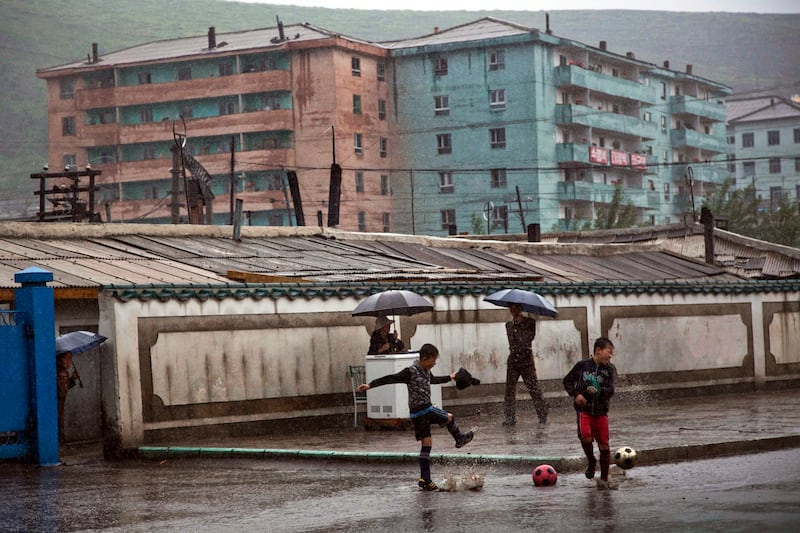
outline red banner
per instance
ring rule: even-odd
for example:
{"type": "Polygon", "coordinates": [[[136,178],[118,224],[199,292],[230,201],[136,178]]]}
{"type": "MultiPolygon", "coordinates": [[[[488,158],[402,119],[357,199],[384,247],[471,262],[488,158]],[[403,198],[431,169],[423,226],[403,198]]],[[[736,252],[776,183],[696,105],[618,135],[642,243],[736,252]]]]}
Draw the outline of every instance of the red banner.
{"type": "Polygon", "coordinates": [[[589,158],[590,162],[606,165],[608,165],[608,151],[602,148],[594,146],[589,146],[589,158]]]}
{"type": "Polygon", "coordinates": [[[629,162],[628,161],[628,153],[623,151],[615,150],[611,150],[611,165],[618,166],[628,166],[629,162]]]}
{"type": "Polygon", "coordinates": [[[630,164],[632,168],[643,170],[647,170],[647,159],[646,155],[641,154],[631,153],[630,156],[630,164]]]}

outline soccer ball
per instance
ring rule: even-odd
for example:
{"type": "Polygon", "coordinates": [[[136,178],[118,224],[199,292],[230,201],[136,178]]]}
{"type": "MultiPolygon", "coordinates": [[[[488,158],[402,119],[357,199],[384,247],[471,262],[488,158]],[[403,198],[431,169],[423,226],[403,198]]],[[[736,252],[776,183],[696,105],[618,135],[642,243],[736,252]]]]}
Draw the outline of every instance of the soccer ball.
{"type": "Polygon", "coordinates": [[[556,484],[558,476],[556,471],[551,465],[538,465],[533,471],[532,476],[533,482],[535,486],[551,486],[556,484]]]}
{"type": "Polygon", "coordinates": [[[623,469],[629,469],[635,466],[637,458],[637,451],[630,447],[619,447],[614,454],[614,461],[617,466],[623,469]]]}

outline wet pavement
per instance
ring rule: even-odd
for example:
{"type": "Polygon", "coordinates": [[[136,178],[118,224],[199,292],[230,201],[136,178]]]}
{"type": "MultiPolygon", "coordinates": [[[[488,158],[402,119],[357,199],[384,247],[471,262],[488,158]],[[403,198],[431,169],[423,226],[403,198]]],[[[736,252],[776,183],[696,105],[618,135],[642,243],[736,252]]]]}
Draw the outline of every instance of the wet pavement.
{"type": "MultiPolygon", "coordinates": [[[[684,461],[800,447],[800,412],[796,390],[725,394],[668,400],[651,398],[648,394],[631,394],[612,400],[609,418],[612,450],[627,445],[637,450],[639,465],[684,461]]],[[[170,457],[231,457],[388,462],[418,462],[419,447],[411,430],[369,430],[347,427],[268,434],[255,437],[214,437],[152,443],[139,449],[139,456],[158,460],[170,457]]],[[[456,450],[452,439],[444,428],[433,427],[433,449],[431,457],[434,462],[504,465],[524,467],[527,472],[534,463],[549,463],[562,473],[585,469],[585,461],[577,437],[575,412],[568,404],[551,407],[548,424],[540,425],[528,402],[519,402],[517,426],[509,428],[501,426],[502,417],[494,410],[465,412],[456,417],[462,430],[476,430],[475,440],[466,447],[456,450]]],[[[79,456],[64,449],[62,459],[66,462],[79,456]]]]}

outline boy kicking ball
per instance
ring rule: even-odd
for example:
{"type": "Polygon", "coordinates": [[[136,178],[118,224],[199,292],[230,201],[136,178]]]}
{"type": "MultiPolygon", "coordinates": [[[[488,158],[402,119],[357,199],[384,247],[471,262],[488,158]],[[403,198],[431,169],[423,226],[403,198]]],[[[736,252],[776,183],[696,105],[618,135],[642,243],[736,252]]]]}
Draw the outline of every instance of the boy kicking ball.
{"type": "Polygon", "coordinates": [[[419,457],[420,469],[419,487],[425,491],[436,491],[439,487],[431,480],[430,467],[430,455],[432,447],[431,424],[445,425],[454,439],[456,448],[460,448],[472,441],[474,435],[472,431],[463,434],[457,425],[454,415],[432,405],[431,400],[431,384],[445,383],[455,378],[455,371],[448,376],[434,376],[430,371],[436,364],[439,354],[438,348],[431,344],[424,344],[419,350],[419,359],[410,366],[397,373],[381,377],[359,386],[359,391],[365,391],[371,388],[389,384],[403,383],[407,384],[410,416],[414,428],[416,441],[421,441],[421,448],[419,457]]]}

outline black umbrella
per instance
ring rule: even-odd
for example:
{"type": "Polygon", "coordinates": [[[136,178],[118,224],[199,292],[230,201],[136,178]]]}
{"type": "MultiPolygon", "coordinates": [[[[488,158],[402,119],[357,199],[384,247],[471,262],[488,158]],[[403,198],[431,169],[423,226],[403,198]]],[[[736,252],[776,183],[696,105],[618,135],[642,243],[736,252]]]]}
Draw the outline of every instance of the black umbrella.
{"type": "Polygon", "coordinates": [[[504,289],[486,296],[483,300],[504,307],[509,307],[514,304],[519,304],[525,312],[535,315],[544,317],[555,318],[559,315],[555,306],[542,296],[532,291],[517,289],[504,289]]]}
{"type": "MultiPolygon", "coordinates": [[[[56,338],[56,356],[69,352],[74,355],[88,351],[102,344],[107,338],[99,334],[87,331],[75,331],[60,336],[56,338]]],[[[78,376],[78,382],[81,388],[83,388],[82,380],[78,376]]],[[[73,370],[77,370],[73,360],[73,370]]]]}
{"type": "Polygon", "coordinates": [[[357,305],[351,316],[375,316],[398,315],[408,316],[423,312],[432,311],[434,306],[423,297],[411,291],[405,290],[388,290],[371,295],[357,305]]]}

